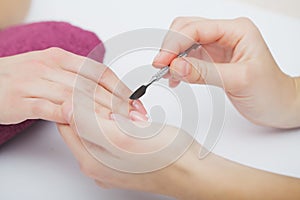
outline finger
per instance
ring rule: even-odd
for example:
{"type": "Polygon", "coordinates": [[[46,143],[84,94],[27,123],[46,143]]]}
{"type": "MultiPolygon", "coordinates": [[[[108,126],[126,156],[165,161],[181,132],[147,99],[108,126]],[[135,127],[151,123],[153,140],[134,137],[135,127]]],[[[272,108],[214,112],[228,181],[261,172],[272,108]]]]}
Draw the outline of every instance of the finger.
{"type": "Polygon", "coordinates": [[[104,65],[91,59],[84,57],[59,49],[55,49],[50,52],[59,66],[63,69],[73,73],[78,74],[99,84],[105,88],[109,91],[124,99],[128,99],[131,93],[130,89],[123,83],[120,80],[111,69],[104,65]]]}
{"type": "MultiPolygon", "coordinates": [[[[101,162],[95,158],[94,151],[92,152],[86,141],[80,138],[80,137],[76,131],[76,127],[71,126],[67,125],[57,124],[57,127],[64,141],[67,145],[77,160],[78,160],[80,167],[81,170],[85,175],[94,179],[105,179],[110,172],[110,169],[104,166],[103,166],[101,162]]],[[[102,150],[101,146],[96,146],[98,151],[102,152],[102,150]]],[[[94,149],[94,142],[93,144],[92,143],[94,149]]]]}
{"type": "Polygon", "coordinates": [[[176,18],[175,18],[171,24],[171,27],[170,25],[169,29],[174,31],[178,31],[184,27],[187,23],[195,21],[204,20],[205,20],[205,18],[199,17],[178,17],[176,18]]]}
{"type": "Polygon", "coordinates": [[[129,99],[125,100],[109,92],[102,87],[98,86],[96,89],[95,94],[95,100],[98,104],[102,104],[104,106],[112,112],[121,114],[124,116],[128,116],[128,115],[130,111],[135,109],[132,105],[130,100],[129,99]]]}
{"type": "MultiPolygon", "coordinates": [[[[50,82],[59,83],[63,86],[57,91],[59,92],[51,94],[48,90],[43,90],[42,88],[38,88],[38,86],[33,86],[35,89],[40,91],[41,95],[47,96],[51,96],[51,99],[59,99],[60,101],[65,100],[66,96],[67,95],[73,92],[72,90],[75,79],[76,81],[76,90],[81,92],[86,95],[91,99],[96,101],[96,103],[100,104],[112,110],[117,113],[119,113],[125,116],[128,116],[129,111],[134,109],[146,115],[146,111],[143,105],[139,102],[133,102],[128,99],[121,98],[113,93],[109,92],[108,90],[94,82],[90,80],[85,78],[86,77],[77,76],[70,72],[61,70],[53,70],[48,74],[44,77],[50,82]]],[[[43,88],[47,88],[46,86],[43,88]]]]}
{"type": "Polygon", "coordinates": [[[168,37],[163,43],[162,47],[163,51],[159,53],[157,57],[154,60],[154,65],[168,65],[179,53],[184,51],[188,48],[194,43],[197,42],[201,44],[207,44],[212,43],[218,41],[218,42],[229,43],[233,46],[237,43],[240,37],[237,37],[237,34],[233,34],[235,29],[232,20],[205,20],[201,19],[194,21],[189,22],[178,32],[170,32],[168,37]]]}
{"type": "Polygon", "coordinates": [[[112,111],[109,109],[101,105],[97,104],[95,106],[95,111],[97,115],[98,116],[104,119],[108,119],[107,120],[111,119],[112,111]]]}
{"type": "MultiPolygon", "coordinates": [[[[96,165],[94,167],[100,167],[100,164],[102,170],[106,170],[103,167],[97,160],[93,159],[92,160],[84,154],[79,155],[76,147],[79,143],[73,145],[73,140],[79,140],[85,148],[89,150],[88,153],[93,155],[110,157],[113,155],[108,151],[106,150],[104,144],[108,143],[107,142],[107,138],[103,135],[103,130],[99,123],[98,119],[102,121],[107,120],[103,118],[100,115],[94,114],[94,110],[89,105],[91,104],[85,104],[83,105],[77,105],[74,111],[72,107],[68,106],[64,107],[63,113],[64,113],[66,119],[69,123],[69,128],[66,130],[60,128],[61,135],[65,138],[66,142],[71,149],[76,149],[72,151],[76,156],[78,153],[77,159],[80,161],[81,165],[85,165],[87,168],[91,168],[85,164],[87,163],[82,163],[85,159],[83,158],[88,158],[91,163],[96,165]],[[77,138],[66,138],[66,132],[71,132],[72,130],[72,134],[75,134],[77,138]],[[96,121],[95,122],[94,117],[97,117],[96,121]]],[[[105,130],[108,134],[112,131],[105,130]]]]}
{"type": "Polygon", "coordinates": [[[40,81],[34,81],[24,82],[21,86],[23,91],[26,91],[25,97],[29,98],[33,98],[46,99],[54,103],[55,104],[61,104],[67,100],[67,99],[71,99],[72,95],[72,87],[64,85],[51,81],[43,79],[38,80],[40,81]]]}
{"type": "MultiPolygon", "coordinates": [[[[101,104],[96,103],[95,101],[88,97],[84,94],[82,92],[78,91],[79,92],[75,92],[73,98],[71,103],[71,101],[65,104],[63,109],[64,109],[66,114],[67,113],[73,112],[73,107],[75,106],[78,108],[85,108],[84,111],[78,111],[82,109],[77,109],[76,113],[82,112],[87,113],[87,111],[94,113],[99,117],[103,119],[107,119],[111,120],[112,118],[112,114],[119,114],[124,116],[128,118],[132,118],[135,120],[137,120],[141,118],[144,120],[148,120],[147,116],[146,118],[146,113],[142,113],[136,109],[130,107],[128,103],[124,103],[123,99],[118,99],[118,97],[102,97],[105,98],[113,98],[112,102],[112,106],[108,108],[108,107],[101,104]],[[132,109],[128,110],[129,106],[130,108],[132,109]]],[[[70,119],[69,115],[66,115],[66,120],[70,123],[70,119]]],[[[140,106],[138,101],[134,101],[134,104],[137,103],[137,107],[142,107],[140,106]]],[[[100,96],[96,98],[103,98],[100,96]]]]}
{"type": "MultiPolygon", "coordinates": [[[[86,82],[90,82],[90,84],[86,84],[88,89],[90,88],[94,88],[92,82],[87,80],[91,80],[98,83],[109,92],[114,94],[125,101],[128,101],[131,91],[123,82],[119,80],[117,76],[106,66],[93,60],[80,56],[71,53],[57,48],[52,48],[45,51],[49,56],[54,58],[61,68],[66,71],[63,72],[56,70],[56,72],[46,77],[50,80],[58,82],[63,81],[63,83],[70,86],[74,84],[74,77],[76,81],[76,78],[79,73],[81,78],[87,78],[86,82]]],[[[140,101],[131,101],[130,104],[137,110],[141,113],[146,114],[146,110],[143,105],[140,101]]]]}
{"type": "Polygon", "coordinates": [[[51,81],[56,82],[73,87],[75,81],[76,81],[75,86],[81,91],[92,99],[94,99],[99,103],[116,112],[127,116],[129,111],[134,109],[141,113],[145,115],[147,112],[143,105],[140,101],[133,101],[128,98],[130,96],[131,92],[128,87],[123,84],[115,75],[112,71],[108,69],[103,76],[102,81],[106,84],[118,84],[117,89],[113,91],[107,89],[107,87],[103,87],[103,83],[99,85],[95,82],[82,76],[79,76],[69,71],[59,70],[53,70],[45,76],[46,79],[51,81]]]}
{"type": "Polygon", "coordinates": [[[168,62],[159,62],[161,55],[167,56],[170,60],[171,59],[175,58],[178,54],[182,52],[181,50],[180,52],[174,51],[177,49],[168,48],[168,43],[170,42],[179,40],[180,41],[188,40],[187,42],[191,43],[191,46],[194,42],[195,41],[190,41],[187,37],[181,34],[180,33],[181,29],[187,25],[189,23],[195,21],[204,20],[204,18],[196,17],[177,17],[172,23],[167,34],[166,35],[162,46],[157,56],[154,60],[153,62],[153,66],[156,67],[160,68],[169,64],[168,62]]]}
{"type": "Polygon", "coordinates": [[[174,80],[170,79],[169,82],[169,87],[173,88],[177,87],[180,83],[180,80],[174,80]]]}
{"type": "Polygon", "coordinates": [[[96,185],[97,185],[102,188],[104,189],[108,189],[112,187],[108,184],[103,182],[102,182],[98,180],[95,180],[96,185]]]}
{"type": "Polygon", "coordinates": [[[57,127],[64,141],[71,151],[75,157],[78,161],[85,160],[89,158],[90,158],[90,156],[81,142],[76,132],[74,132],[72,128],[68,125],[61,124],[57,124],[57,127]]]}
{"type": "Polygon", "coordinates": [[[61,105],[56,104],[50,101],[45,99],[33,98],[24,98],[24,113],[26,113],[28,119],[40,119],[52,121],[60,123],[66,123],[67,121],[65,120],[61,105]]]}
{"type": "Polygon", "coordinates": [[[241,68],[236,64],[232,64],[214,63],[208,62],[194,58],[178,58],[173,60],[170,67],[170,71],[175,71],[172,72],[177,74],[179,79],[183,81],[191,83],[216,85],[216,86],[229,89],[233,87],[235,83],[238,78],[234,77],[239,73],[242,73],[241,68]]]}

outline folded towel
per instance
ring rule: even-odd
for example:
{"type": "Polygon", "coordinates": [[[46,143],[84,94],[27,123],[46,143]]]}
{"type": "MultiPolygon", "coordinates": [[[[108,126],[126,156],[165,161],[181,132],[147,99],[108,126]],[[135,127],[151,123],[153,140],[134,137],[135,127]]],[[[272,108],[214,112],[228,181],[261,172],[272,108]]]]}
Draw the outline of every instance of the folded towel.
{"type": "MultiPolygon", "coordinates": [[[[41,50],[53,47],[58,47],[68,51],[79,55],[86,56],[97,46],[97,49],[89,57],[102,63],[104,54],[104,46],[97,36],[93,33],[71,25],[71,24],[63,22],[41,22],[11,27],[0,31],[0,57],[10,56],[36,50],[41,50]]],[[[13,125],[0,125],[0,145],[7,141],[25,129],[33,124],[37,120],[27,120],[21,123],[13,125]]]]}

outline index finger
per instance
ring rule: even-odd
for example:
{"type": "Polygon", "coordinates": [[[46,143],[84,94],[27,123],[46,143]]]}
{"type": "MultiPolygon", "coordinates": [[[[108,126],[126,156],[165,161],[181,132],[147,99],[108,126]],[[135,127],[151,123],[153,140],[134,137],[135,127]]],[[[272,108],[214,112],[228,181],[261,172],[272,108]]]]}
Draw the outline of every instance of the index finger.
{"type": "Polygon", "coordinates": [[[55,64],[59,65],[62,69],[79,75],[93,81],[98,84],[104,88],[108,91],[125,100],[129,100],[128,99],[131,93],[131,91],[117,76],[111,69],[103,64],[93,60],[86,57],[80,56],[60,49],[55,48],[50,50],[49,55],[54,58],[55,64]]]}
{"type": "Polygon", "coordinates": [[[188,48],[194,43],[207,44],[215,42],[221,39],[224,35],[225,31],[232,27],[228,27],[230,20],[212,20],[200,18],[199,20],[195,20],[187,21],[185,25],[180,24],[180,27],[175,23],[171,26],[175,26],[177,30],[175,31],[172,30],[173,28],[168,32],[162,45],[161,50],[153,62],[153,65],[157,67],[169,65],[172,61],[179,53],[184,51],[188,48]]]}

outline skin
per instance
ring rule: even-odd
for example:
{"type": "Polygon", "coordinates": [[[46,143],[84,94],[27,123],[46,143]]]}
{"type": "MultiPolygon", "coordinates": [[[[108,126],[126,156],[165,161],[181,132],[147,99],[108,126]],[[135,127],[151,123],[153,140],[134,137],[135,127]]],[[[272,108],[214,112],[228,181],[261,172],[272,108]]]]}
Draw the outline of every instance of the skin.
{"type": "Polygon", "coordinates": [[[2,29],[12,25],[18,24],[22,22],[26,16],[29,10],[31,2],[31,0],[0,0],[0,6],[1,4],[0,11],[0,29],[2,29]]]}
{"type": "Polygon", "coordinates": [[[8,57],[0,58],[0,82],[1,86],[0,93],[1,112],[0,121],[1,124],[13,124],[21,122],[27,119],[42,119],[62,123],[66,123],[62,113],[63,107],[71,104],[73,94],[75,90],[96,101],[96,112],[100,112],[98,108],[101,104],[101,116],[107,116],[111,114],[110,103],[113,99],[115,112],[129,117],[135,120],[135,116],[142,118],[147,113],[140,101],[131,101],[126,98],[121,98],[121,93],[125,91],[129,92],[129,90],[123,83],[119,83],[117,76],[108,68],[102,64],[81,56],[76,55],[58,48],[52,48],[42,51],[36,51],[8,57]],[[89,66],[89,70],[81,70],[83,63],[89,66]],[[114,94],[110,93],[118,82],[118,89],[114,94]],[[76,80],[80,80],[80,84],[74,85],[76,80]]]}
{"type": "MultiPolygon", "coordinates": [[[[40,118],[59,122],[58,128],[64,140],[78,160],[82,170],[86,175],[94,179],[99,186],[107,188],[111,187],[146,191],[168,195],[180,199],[300,199],[300,183],[299,179],[282,176],[258,170],[234,163],[212,154],[200,161],[197,157],[200,145],[195,141],[178,160],[163,168],[149,173],[137,174],[126,173],[114,170],[104,165],[93,157],[86,149],[87,145],[91,149],[113,159],[117,158],[125,162],[130,158],[115,154],[109,149],[103,148],[103,141],[86,139],[90,135],[88,131],[85,139],[79,136],[73,116],[73,107],[70,100],[73,95],[74,79],[80,76],[81,84],[75,89],[82,98],[80,106],[82,114],[96,113],[97,120],[101,124],[102,130],[114,145],[128,151],[132,151],[136,153],[154,150],[168,144],[174,131],[179,133],[183,139],[189,137],[187,133],[174,127],[165,126],[160,135],[150,142],[137,140],[127,136],[118,128],[113,120],[119,119],[122,114],[126,123],[132,123],[127,118],[137,121],[146,121],[145,110],[140,102],[129,102],[127,99],[131,91],[118,80],[116,76],[103,65],[89,60],[92,70],[88,73],[83,73],[78,69],[86,59],[56,48],[47,50],[28,53],[0,59],[1,88],[0,93],[1,105],[7,105],[1,108],[1,123],[6,124],[16,123],[28,119],[40,118]],[[94,76],[99,73],[99,69],[107,72],[105,77],[100,80],[94,76]],[[96,95],[102,98],[94,99],[91,95],[90,88],[96,88],[96,95]],[[120,99],[113,109],[111,103],[112,99],[120,99]],[[95,108],[86,107],[91,103],[95,103],[95,108]],[[115,90],[116,85],[121,89],[115,90]]],[[[187,65],[174,58],[176,54],[188,47],[190,43],[177,44],[171,39],[166,40],[162,49],[166,48],[171,43],[176,44],[167,49],[177,53],[170,54],[165,52],[154,60],[154,66],[171,64],[170,86],[175,86],[182,80],[192,83],[202,84],[207,83],[222,86],[238,110],[246,117],[255,123],[277,127],[299,127],[298,120],[300,84],[299,78],[292,78],[283,74],[277,66],[258,32],[248,20],[243,19],[232,21],[213,21],[197,18],[178,18],[170,28],[188,35],[203,45],[213,58],[222,77],[224,85],[212,78],[211,73],[200,73],[204,71],[209,71],[208,64],[198,59],[186,58],[187,65]],[[258,99],[268,97],[263,93],[268,91],[273,98],[277,100],[276,89],[283,96],[281,100],[286,109],[275,100],[274,105],[268,106],[258,99]],[[280,119],[269,115],[262,115],[269,112],[271,106],[284,117],[280,119]],[[247,29],[235,29],[236,25],[250,28],[250,33],[242,32],[247,29]],[[247,105],[255,109],[251,114],[247,116],[247,105]],[[233,78],[229,75],[234,72],[239,75],[233,78]],[[267,88],[274,83],[277,87],[267,88]],[[254,77],[257,84],[251,84],[254,77]],[[256,46],[249,42],[257,41],[256,46]],[[257,87],[262,84],[267,87],[257,87]],[[259,65],[264,62],[264,66],[259,65]]],[[[20,22],[24,18],[30,1],[25,1],[1,0],[0,28],[20,22]]],[[[90,120],[82,117],[86,130],[92,125],[90,120]]],[[[168,155],[161,154],[159,160],[167,159],[168,155]]],[[[201,50],[196,57],[201,59],[201,50]]]]}
{"type": "MultiPolygon", "coordinates": [[[[105,188],[119,188],[144,191],[167,195],[180,199],[230,199],[300,199],[300,179],[275,174],[244,166],[220,157],[211,153],[204,159],[198,159],[198,155],[201,145],[194,141],[180,158],[161,169],[139,174],[122,172],[109,167],[106,162],[99,162],[98,158],[105,158],[118,161],[120,169],[125,166],[121,164],[133,162],[131,157],[118,152],[111,148],[107,148],[104,138],[96,139],[101,132],[110,143],[126,152],[139,153],[151,152],[165,146],[171,141],[174,134],[180,135],[182,144],[189,136],[186,132],[175,127],[165,126],[158,136],[149,141],[136,139],[125,134],[115,123],[120,121],[119,114],[114,114],[112,119],[96,116],[101,129],[92,129],[93,123],[84,117],[82,119],[80,132],[76,122],[73,107],[65,107],[63,112],[68,125],[58,124],[58,128],[64,140],[71,150],[78,161],[83,173],[95,180],[98,185],[105,188]]],[[[253,23],[247,19],[225,20],[210,20],[199,18],[177,18],[171,26],[171,30],[176,30],[193,38],[191,42],[176,40],[171,35],[167,35],[158,57],[154,61],[154,65],[158,67],[170,64],[170,85],[175,86],[181,81],[197,84],[210,84],[222,87],[236,108],[248,119],[258,124],[283,128],[294,128],[299,127],[300,83],[298,78],[291,77],[283,73],[276,64],[259,32],[253,23]],[[203,44],[203,48],[192,53],[194,57],[176,58],[176,54],[188,48],[194,41],[203,44]],[[209,52],[215,64],[209,62],[205,56],[205,51],[209,52]],[[214,67],[222,79],[221,83],[210,67],[214,67]]],[[[90,99],[86,98],[80,105],[80,115],[89,115],[92,110],[84,105],[89,105],[90,99]]],[[[161,154],[153,162],[164,161],[175,155],[161,154]]],[[[134,160],[134,165],[139,166],[145,163],[141,160],[134,160]]],[[[121,121],[130,124],[131,120],[121,117],[121,121]]],[[[136,122],[139,128],[146,122],[136,122]]],[[[133,126],[129,133],[137,132],[133,126]]],[[[143,135],[148,134],[145,128],[143,135]]],[[[129,95],[124,92],[124,97],[129,95]]]]}
{"type": "MultiPolygon", "coordinates": [[[[0,110],[2,114],[0,117],[0,124],[15,124],[30,119],[42,119],[62,123],[66,123],[62,113],[63,107],[71,104],[73,93],[75,89],[86,96],[93,99],[94,93],[96,97],[96,113],[100,104],[107,109],[101,111],[101,115],[108,116],[111,114],[110,103],[114,99],[114,108],[116,113],[122,114],[134,120],[145,120],[146,111],[140,101],[129,101],[128,98],[120,98],[121,91],[129,92],[128,88],[122,83],[117,81],[117,76],[108,68],[104,65],[81,56],[76,55],[58,48],[51,48],[43,51],[36,51],[8,57],[0,58],[0,105],[0,110]],[[120,91],[116,91],[112,95],[111,90],[116,86],[112,83],[118,83],[120,91]],[[80,70],[84,62],[92,67],[88,70],[80,70]],[[74,82],[77,78],[83,81],[74,89],[74,82]]],[[[29,9],[31,0],[0,0],[0,28],[2,28],[19,23],[23,20],[29,9]]]]}
{"type": "MultiPolygon", "coordinates": [[[[71,126],[63,125],[58,126],[60,133],[78,161],[83,173],[94,180],[101,188],[117,188],[143,191],[166,195],[179,199],[204,199],[211,200],[226,199],[230,200],[239,199],[300,199],[300,180],[298,179],[274,174],[258,170],[241,165],[222,158],[212,153],[201,161],[197,157],[201,145],[196,142],[175,162],[165,168],[149,173],[136,174],[120,172],[106,166],[94,158],[83,143],[85,143],[72,128],[72,121],[71,126]]],[[[121,146],[125,150],[132,151],[132,146],[135,146],[135,152],[145,152],[145,148],[157,148],[158,142],[160,145],[167,144],[171,139],[167,137],[163,138],[161,137],[152,143],[142,144],[133,142],[131,137],[124,137],[123,133],[116,128],[113,122],[99,118],[102,122],[105,131],[109,131],[109,134],[118,139],[114,140],[114,144],[121,146]]],[[[107,156],[111,156],[111,152],[104,151],[100,143],[91,143],[88,148],[100,151],[107,156]]],[[[177,130],[173,127],[166,127],[161,134],[170,135],[177,130]]],[[[142,163],[134,163],[138,165],[142,163]]],[[[87,121],[87,126],[90,125],[87,121]]]]}
{"type": "Polygon", "coordinates": [[[194,84],[208,84],[217,86],[223,88],[228,97],[239,112],[247,119],[256,124],[280,128],[292,128],[300,126],[300,118],[299,111],[300,107],[299,92],[299,78],[295,77],[291,77],[283,73],[278,66],[272,56],[257,27],[248,19],[244,18],[240,18],[233,20],[209,20],[201,18],[176,18],[170,28],[170,32],[166,37],[160,52],[154,60],[153,65],[158,67],[170,65],[170,87],[176,87],[182,80],[194,84]],[[195,42],[202,44],[202,47],[196,51],[192,57],[182,58],[174,58],[178,53],[183,51],[195,42]],[[188,40],[176,40],[177,35],[173,35],[171,31],[174,31],[191,39],[188,40]],[[208,60],[207,55],[211,56],[208,60]]]}

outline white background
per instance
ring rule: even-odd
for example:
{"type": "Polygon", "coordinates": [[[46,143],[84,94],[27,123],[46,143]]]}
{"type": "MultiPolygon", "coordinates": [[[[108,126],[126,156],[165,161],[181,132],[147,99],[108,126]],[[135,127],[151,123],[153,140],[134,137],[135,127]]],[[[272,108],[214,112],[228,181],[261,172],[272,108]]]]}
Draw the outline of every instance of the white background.
{"type": "MultiPolygon", "coordinates": [[[[261,30],[272,52],[278,63],[285,72],[291,75],[300,75],[300,69],[299,48],[300,20],[235,2],[220,0],[211,0],[207,1],[197,0],[156,0],[148,1],[134,0],[122,1],[112,0],[108,1],[84,0],[59,0],[43,1],[34,0],[27,22],[50,20],[66,21],[94,32],[104,41],[123,32],[141,28],[167,28],[176,16],[199,16],[211,18],[233,18],[241,16],[246,16],[251,18],[261,30]]],[[[137,192],[114,190],[104,190],[97,187],[92,180],[82,175],[75,160],[62,141],[54,124],[46,122],[40,122],[0,148],[0,199],[6,200],[15,199],[90,199],[121,199],[125,200],[150,199],[169,199],[165,197],[137,192]]],[[[300,131],[296,129],[283,131],[256,126],[243,119],[232,107],[228,102],[223,134],[214,151],[214,152],[227,158],[249,166],[273,172],[292,176],[300,178],[300,131]]],[[[200,131],[206,129],[209,123],[210,116],[209,95],[205,89],[194,88],[199,96],[199,107],[202,121],[200,131]]],[[[152,88],[154,94],[145,99],[146,106],[150,109],[153,102],[160,98],[152,88]]],[[[150,63],[152,58],[146,59],[141,56],[131,57],[132,63],[150,63]]],[[[113,68],[119,76],[129,63],[124,61],[121,69],[113,68]]],[[[167,99],[161,99],[163,105],[167,99]]]]}

